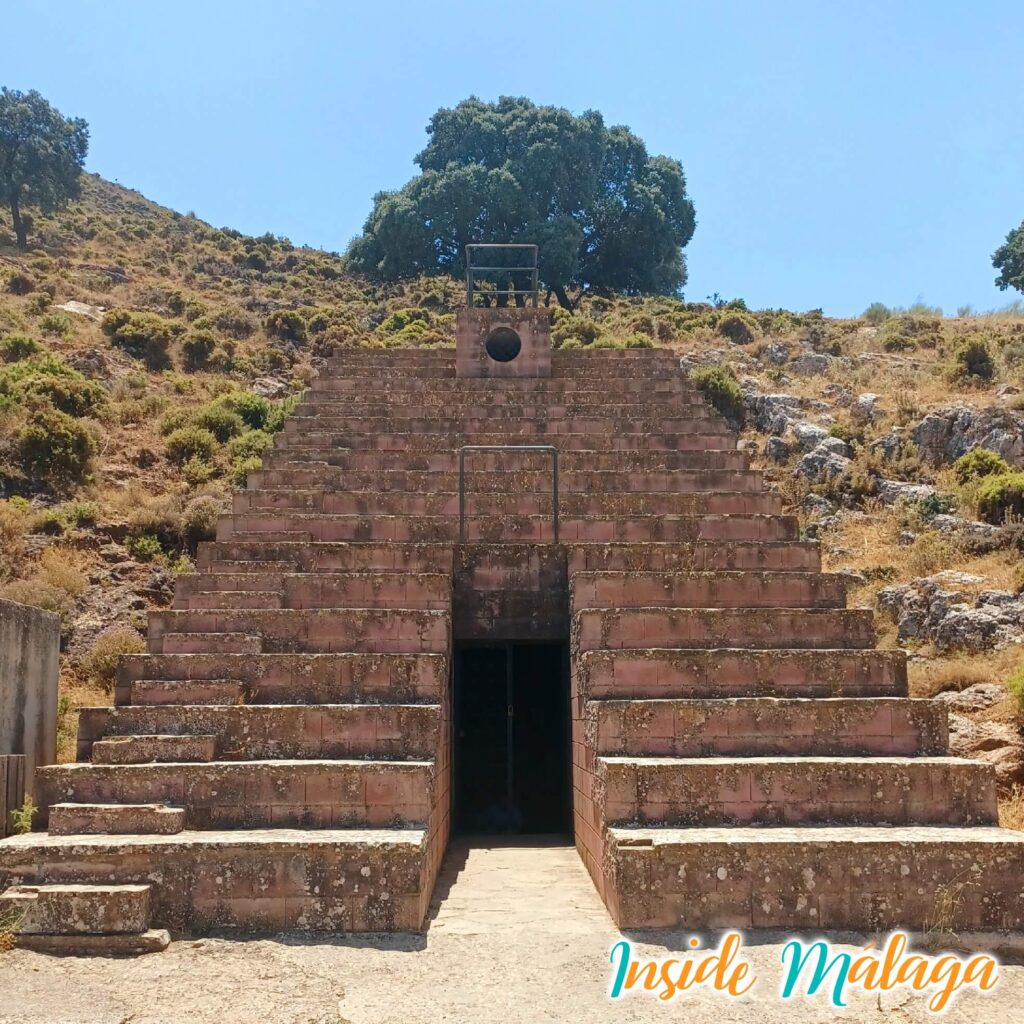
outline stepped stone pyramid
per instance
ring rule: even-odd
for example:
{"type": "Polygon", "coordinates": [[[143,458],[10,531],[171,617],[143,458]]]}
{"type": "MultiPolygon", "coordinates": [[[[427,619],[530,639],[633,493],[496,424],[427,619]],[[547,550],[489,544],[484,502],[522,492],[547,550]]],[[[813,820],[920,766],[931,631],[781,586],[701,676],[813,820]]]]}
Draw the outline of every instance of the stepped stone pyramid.
{"type": "Polygon", "coordinates": [[[452,351],[354,351],[331,358],[199,557],[197,573],[179,580],[173,608],[149,615],[149,653],[123,659],[113,706],[81,713],[77,763],[46,767],[37,776],[44,831],[0,842],[0,886],[7,899],[48,905],[41,930],[60,931],[60,902],[132,903],[120,931],[239,929],[415,930],[421,929],[452,824],[453,793],[478,769],[452,755],[479,727],[471,717],[453,725],[453,660],[467,641],[561,639],[565,642],[564,715],[568,829],[613,918],[622,927],[857,929],[928,927],[943,900],[948,925],[966,930],[1024,927],[1024,834],[997,828],[995,778],[989,765],[948,757],[945,710],[938,701],[908,699],[904,655],[874,650],[871,612],[847,608],[843,577],[821,573],[818,543],[805,541],[728,429],[663,350],[553,352],[547,378],[458,378],[452,351]],[[459,543],[458,449],[463,445],[553,445],[559,452],[559,544],[553,544],[552,470],[544,451],[487,451],[468,454],[466,544],[459,543]]]}

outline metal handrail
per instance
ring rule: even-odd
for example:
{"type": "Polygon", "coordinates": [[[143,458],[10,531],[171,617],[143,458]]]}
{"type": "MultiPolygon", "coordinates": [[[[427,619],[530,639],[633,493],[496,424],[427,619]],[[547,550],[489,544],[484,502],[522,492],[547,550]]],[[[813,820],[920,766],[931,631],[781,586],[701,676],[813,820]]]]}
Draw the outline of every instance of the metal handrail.
{"type": "Polygon", "coordinates": [[[558,448],[548,445],[468,445],[458,448],[459,460],[459,543],[465,543],[465,454],[469,451],[526,451],[549,452],[552,457],[553,481],[552,488],[553,510],[553,544],[559,544],[559,471],[558,448]]]}
{"type": "Polygon", "coordinates": [[[530,273],[530,289],[521,289],[514,287],[506,289],[497,289],[495,293],[514,298],[521,295],[532,297],[532,306],[537,309],[539,300],[538,245],[531,243],[471,243],[466,246],[466,305],[472,307],[474,303],[474,295],[484,291],[475,283],[475,274],[493,272],[508,273],[530,273]],[[523,251],[527,258],[533,257],[528,266],[511,265],[507,266],[480,266],[473,263],[474,254],[480,250],[502,250],[511,249],[523,251]]]}

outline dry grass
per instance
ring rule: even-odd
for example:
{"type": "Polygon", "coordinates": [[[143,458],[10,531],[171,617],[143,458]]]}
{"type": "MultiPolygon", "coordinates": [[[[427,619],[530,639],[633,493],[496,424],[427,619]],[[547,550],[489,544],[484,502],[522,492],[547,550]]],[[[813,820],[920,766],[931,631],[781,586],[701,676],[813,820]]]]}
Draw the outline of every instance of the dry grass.
{"type": "Polygon", "coordinates": [[[75,761],[77,757],[77,738],[79,710],[84,707],[110,706],[111,694],[102,687],[85,679],[66,662],[62,666],[58,707],[57,748],[56,760],[59,764],[75,761]]]}
{"type": "Polygon", "coordinates": [[[999,801],[999,823],[1003,827],[1020,831],[1024,831],[1024,786],[1015,785],[1009,793],[1002,796],[999,801]]]}
{"type": "Polygon", "coordinates": [[[908,663],[910,696],[927,698],[943,692],[961,690],[978,683],[1003,683],[1020,657],[1020,650],[1006,649],[985,654],[963,654],[937,658],[915,658],[908,663]]]}

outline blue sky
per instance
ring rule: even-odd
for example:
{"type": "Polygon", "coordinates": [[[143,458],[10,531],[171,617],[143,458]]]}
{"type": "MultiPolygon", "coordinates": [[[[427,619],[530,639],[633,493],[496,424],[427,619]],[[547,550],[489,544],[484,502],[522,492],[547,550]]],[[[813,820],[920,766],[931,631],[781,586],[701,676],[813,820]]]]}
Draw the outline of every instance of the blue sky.
{"type": "Polygon", "coordinates": [[[698,230],[687,250],[692,301],[716,293],[756,304],[855,315],[873,301],[993,308],[1020,296],[996,290],[990,254],[1024,218],[1024,6],[1019,0],[866,0],[670,2],[421,3],[236,0],[117,2],[54,0],[47,4],[17,4],[5,12],[0,84],[40,91],[64,112],[88,119],[93,137],[87,168],[219,226],[286,235],[297,243],[341,250],[361,228],[375,191],[399,187],[411,176],[430,114],[467,96],[523,95],[574,110],[599,109],[609,123],[628,124],[654,151],[681,159],[697,210],[698,230]]]}

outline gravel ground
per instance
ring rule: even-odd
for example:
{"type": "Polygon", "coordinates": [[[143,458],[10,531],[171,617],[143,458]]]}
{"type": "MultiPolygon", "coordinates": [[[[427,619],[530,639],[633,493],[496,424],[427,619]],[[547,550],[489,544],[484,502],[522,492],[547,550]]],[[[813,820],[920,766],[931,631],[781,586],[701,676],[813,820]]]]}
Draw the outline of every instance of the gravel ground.
{"type": "MultiPolygon", "coordinates": [[[[799,1024],[840,1020],[868,1024],[942,1020],[951,1024],[996,1024],[1019,1020],[1024,998],[1024,966],[1003,965],[999,986],[990,996],[960,995],[942,1019],[927,1010],[922,997],[904,992],[851,999],[848,1009],[835,1010],[821,997],[784,1003],[775,995],[783,937],[749,939],[744,951],[761,980],[752,994],[737,1002],[700,990],[665,1004],[647,996],[630,996],[614,1004],[607,998],[610,947],[619,938],[571,847],[525,845],[453,851],[442,877],[429,929],[424,936],[320,937],[282,936],[259,940],[209,939],[175,941],[167,952],[134,959],[51,957],[18,950],[0,957],[0,1023],[5,1024],[243,1024],[492,1024],[521,1024],[685,1021],[689,1024],[799,1024]]],[[[638,951],[655,957],[686,949],[687,933],[659,933],[632,937],[638,951]]]]}

